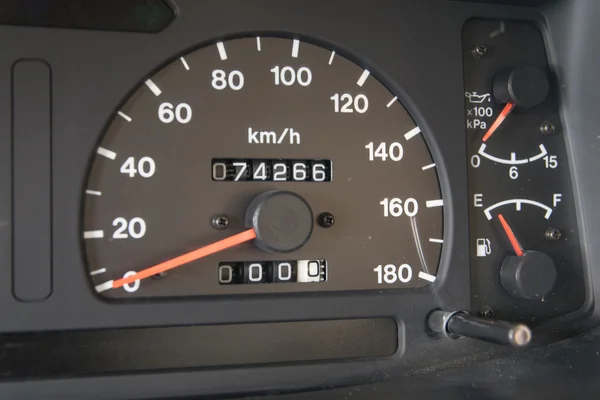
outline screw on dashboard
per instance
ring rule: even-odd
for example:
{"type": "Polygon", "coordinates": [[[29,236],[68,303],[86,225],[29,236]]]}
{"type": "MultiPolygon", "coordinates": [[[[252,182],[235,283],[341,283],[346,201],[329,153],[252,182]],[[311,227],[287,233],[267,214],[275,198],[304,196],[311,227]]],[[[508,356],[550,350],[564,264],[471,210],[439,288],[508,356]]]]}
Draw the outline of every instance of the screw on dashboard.
{"type": "Polygon", "coordinates": [[[228,227],[230,221],[228,217],[226,215],[222,214],[218,214],[212,217],[212,226],[216,229],[222,230],[228,227]]]}
{"type": "Polygon", "coordinates": [[[555,133],[556,131],[556,126],[552,123],[548,121],[544,121],[540,126],[540,132],[544,135],[550,135],[555,133]]]}
{"type": "Polygon", "coordinates": [[[159,280],[165,278],[168,274],[168,272],[164,271],[163,271],[151,276],[152,279],[159,280]]]}
{"type": "Polygon", "coordinates": [[[489,306],[485,306],[481,308],[479,312],[480,316],[484,318],[494,318],[496,314],[494,310],[490,307],[489,306]]]}
{"type": "Polygon", "coordinates": [[[550,227],[546,229],[545,233],[545,237],[546,239],[551,241],[555,241],[559,240],[562,236],[562,233],[558,228],[550,227]]]}
{"type": "Polygon", "coordinates": [[[480,45],[474,46],[471,51],[473,56],[476,58],[481,58],[485,56],[487,54],[488,50],[487,46],[486,46],[482,44],[480,45]]]}
{"type": "Polygon", "coordinates": [[[319,215],[318,220],[319,225],[324,228],[329,228],[333,226],[335,222],[335,218],[332,213],[326,212],[324,212],[319,215]]]}

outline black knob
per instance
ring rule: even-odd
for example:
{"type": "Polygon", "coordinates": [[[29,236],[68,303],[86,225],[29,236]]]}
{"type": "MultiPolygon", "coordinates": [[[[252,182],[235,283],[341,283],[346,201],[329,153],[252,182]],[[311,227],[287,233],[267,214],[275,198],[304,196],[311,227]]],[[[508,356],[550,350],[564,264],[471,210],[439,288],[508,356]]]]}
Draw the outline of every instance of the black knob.
{"type": "Polygon", "coordinates": [[[258,195],[249,205],[245,215],[245,227],[254,229],[256,233],[255,245],[261,250],[274,253],[289,253],[302,247],[309,239],[313,230],[314,220],[312,211],[308,203],[300,196],[294,192],[279,190],[273,190],[258,195]]]}
{"type": "Polygon", "coordinates": [[[549,82],[546,74],[542,69],[532,66],[524,66],[501,72],[496,77],[493,84],[493,91],[496,101],[502,104],[512,102],[519,108],[532,108],[537,106],[543,102],[547,96],[549,91],[549,82]]]}
{"type": "Polygon", "coordinates": [[[505,290],[510,294],[516,297],[526,299],[540,299],[547,295],[552,289],[556,281],[556,268],[551,258],[544,253],[530,250],[525,252],[521,257],[509,256],[505,259],[501,267],[500,274],[501,282],[505,290]]]}

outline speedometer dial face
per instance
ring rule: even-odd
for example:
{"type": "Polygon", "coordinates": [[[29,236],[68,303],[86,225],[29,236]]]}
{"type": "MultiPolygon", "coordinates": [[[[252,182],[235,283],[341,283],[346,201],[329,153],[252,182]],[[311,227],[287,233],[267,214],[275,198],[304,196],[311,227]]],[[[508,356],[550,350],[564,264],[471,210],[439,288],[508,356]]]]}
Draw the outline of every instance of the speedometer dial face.
{"type": "Polygon", "coordinates": [[[421,131],[397,99],[371,72],[326,48],[291,39],[268,37],[251,37],[215,43],[177,58],[149,78],[120,106],[97,148],[84,192],[83,240],[91,284],[100,295],[113,298],[162,297],[409,288],[430,285],[436,277],[442,244],[443,203],[435,165],[421,131]]]}

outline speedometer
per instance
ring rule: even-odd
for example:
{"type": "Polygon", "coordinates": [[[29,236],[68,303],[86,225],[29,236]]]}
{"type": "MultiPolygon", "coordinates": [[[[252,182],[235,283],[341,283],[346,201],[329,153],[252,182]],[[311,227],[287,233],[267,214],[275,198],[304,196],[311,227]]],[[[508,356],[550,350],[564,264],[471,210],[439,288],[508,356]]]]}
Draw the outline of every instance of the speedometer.
{"type": "Polygon", "coordinates": [[[179,57],[150,76],[118,107],[96,150],[84,192],[82,237],[92,285],[101,296],[114,298],[161,297],[408,288],[423,287],[435,281],[442,245],[443,203],[436,168],[421,131],[395,95],[369,71],[332,50],[295,39],[271,37],[247,37],[218,42],[179,57]]]}

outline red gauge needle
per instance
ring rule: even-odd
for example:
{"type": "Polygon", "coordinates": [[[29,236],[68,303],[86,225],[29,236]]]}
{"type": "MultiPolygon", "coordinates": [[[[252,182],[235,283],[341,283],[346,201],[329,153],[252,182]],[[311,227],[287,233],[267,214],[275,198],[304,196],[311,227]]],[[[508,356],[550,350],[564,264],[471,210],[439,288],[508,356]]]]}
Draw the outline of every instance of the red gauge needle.
{"type": "Polygon", "coordinates": [[[499,219],[506,234],[510,242],[517,257],[521,257],[524,253],[523,249],[515,235],[505,219],[502,214],[498,214],[498,219],[499,219]]]}
{"type": "Polygon", "coordinates": [[[500,126],[504,121],[509,114],[513,111],[515,107],[515,103],[511,102],[508,102],[497,118],[493,123],[484,136],[482,140],[486,142],[492,135],[500,126]]]}
{"type": "Polygon", "coordinates": [[[112,286],[113,289],[118,288],[136,281],[147,278],[162,272],[179,267],[183,265],[210,255],[233,247],[256,238],[256,233],[253,228],[211,244],[192,251],[155,265],[137,272],[135,275],[113,281],[112,286]]]}

